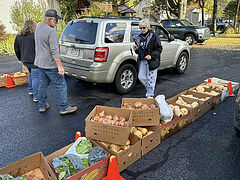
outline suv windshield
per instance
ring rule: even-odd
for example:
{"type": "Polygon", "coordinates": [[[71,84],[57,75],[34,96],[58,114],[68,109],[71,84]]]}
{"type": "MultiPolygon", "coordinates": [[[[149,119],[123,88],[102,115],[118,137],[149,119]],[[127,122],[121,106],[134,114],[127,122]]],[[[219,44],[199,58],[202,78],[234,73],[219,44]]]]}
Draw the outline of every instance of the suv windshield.
{"type": "Polygon", "coordinates": [[[190,26],[194,25],[194,24],[186,20],[181,20],[182,23],[186,26],[190,26]]]}
{"type": "Polygon", "coordinates": [[[66,42],[76,43],[81,44],[95,44],[97,29],[98,25],[97,23],[87,22],[84,20],[80,20],[76,22],[73,22],[73,21],[68,24],[63,33],[60,40],[66,42]]]}

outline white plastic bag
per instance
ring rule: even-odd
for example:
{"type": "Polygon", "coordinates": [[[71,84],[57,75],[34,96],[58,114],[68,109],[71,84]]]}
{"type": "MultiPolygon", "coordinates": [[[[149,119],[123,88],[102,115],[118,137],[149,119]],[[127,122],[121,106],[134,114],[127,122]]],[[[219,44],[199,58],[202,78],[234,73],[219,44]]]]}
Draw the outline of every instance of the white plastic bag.
{"type": "Polygon", "coordinates": [[[86,158],[87,159],[88,158],[88,154],[81,155],[77,153],[75,147],[76,147],[78,143],[81,143],[79,142],[83,140],[87,140],[87,138],[86,137],[79,137],[75,143],[74,141],[74,143],[68,150],[65,154],[65,155],[68,154],[73,154],[79,156],[82,160],[82,158],[86,158]]]}
{"type": "Polygon", "coordinates": [[[172,120],[173,116],[173,112],[171,108],[167,103],[165,100],[165,96],[163,95],[159,95],[155,98],[159,105],[160,109],[160,112],[161,116],[160,114],[161,120],[163,120],[165,122],[170,122],[172,120]]]}

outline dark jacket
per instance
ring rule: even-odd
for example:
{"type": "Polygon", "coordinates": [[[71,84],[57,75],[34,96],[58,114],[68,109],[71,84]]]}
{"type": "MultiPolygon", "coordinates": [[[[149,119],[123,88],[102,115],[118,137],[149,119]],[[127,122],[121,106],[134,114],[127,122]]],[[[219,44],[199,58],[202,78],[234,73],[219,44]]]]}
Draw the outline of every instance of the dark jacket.
{"type": "MultiPolygon", "coordinates": [[[[152,56],[151,57],[151,59],[147,61],[149,64],[149,70],[153,70],[159,67],[160,65],[160,60],[162,49],[160,38],[153,31],[149,29],[148,33],[149,33],[147,38],[146,47],[145,56],[148,55],[152,56]]],[[[135,43],[139,48],[140,46],[140,40],[143,35],[144,34],[139,34],[141,35],[138,35],[135,41],[135,43]]],[[[135,51],[138,55],[139,54],[139,49],[135,51]]],[[[138,62],[140,61],[139,56],[138,57],[138,62]]]]}
{"type": "Polygon", "coordinates": [[[31,68],[35,68],[36,66],[34,65],[35,55],[35,45],[34,34],[28,34],[21,36],[17,35],[15,39],[14,46],[15,53],[18,59],[18,60],[22,61],[25,66],[31,68]]]}

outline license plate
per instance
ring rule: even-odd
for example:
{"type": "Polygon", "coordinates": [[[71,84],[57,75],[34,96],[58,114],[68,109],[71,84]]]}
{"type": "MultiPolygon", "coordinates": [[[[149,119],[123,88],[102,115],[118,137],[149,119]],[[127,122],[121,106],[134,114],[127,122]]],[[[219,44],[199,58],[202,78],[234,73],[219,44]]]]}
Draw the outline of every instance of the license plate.
{"type": "Polygon", "coordinates": [[[68,49],[68,53],[66,54],[73,56],[79,56],[79,49],[69,48],[68,49]]]}

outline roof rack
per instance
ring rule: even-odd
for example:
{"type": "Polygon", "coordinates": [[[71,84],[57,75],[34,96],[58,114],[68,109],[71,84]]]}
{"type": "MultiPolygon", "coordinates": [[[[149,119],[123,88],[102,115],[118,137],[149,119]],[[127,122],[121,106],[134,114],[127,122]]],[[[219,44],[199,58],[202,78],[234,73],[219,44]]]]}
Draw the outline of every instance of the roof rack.
{"type": "Polygon", "coordinates": [[[89,18],[104,19],[120,19],[135,20],[141,20],[141,19],[140,17],[130,16],[123,16],[109,15],[100,15],[96,16],[82,16],[77,19],[89,18]]]}

